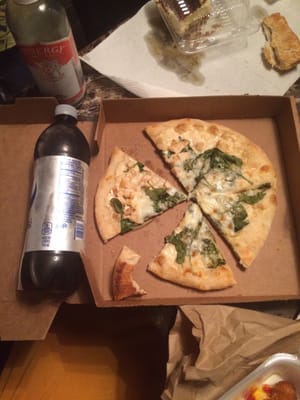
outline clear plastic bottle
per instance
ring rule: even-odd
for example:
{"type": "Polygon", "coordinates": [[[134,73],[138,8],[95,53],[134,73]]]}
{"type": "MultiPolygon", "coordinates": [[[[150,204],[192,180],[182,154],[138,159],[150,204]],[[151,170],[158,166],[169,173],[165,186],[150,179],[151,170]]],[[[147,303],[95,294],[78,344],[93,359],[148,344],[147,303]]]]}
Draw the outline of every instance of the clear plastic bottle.
{"type": "Polygon", "coordinates": [[[32,74],[41,94],[56,97],[59,102],[75,105],[79,104],[83,98],[85,93],[85,83],[79,57],[74,40],[72,32],[65,10],[58,0],[8,0],[7,7],[7,22],[18,46],[32,74]]]}
{"type": "Polygon", "coordinates": [[[83,265],[80,252],[84,250],[84,245],[87,193],[88,167],[90,160],[90,151],[89,146],[82,132],[76,127],[77,117],[76,109],[69,105],[58,105],[55,110],[55,121],[40,136],[36,144],[34,152],[34,177],[30,202],[27,229],[19,276],[19,289],[28,290],[36,289],[52,293],[67,294],[73,292],[78,286],[83,275],[83,265]]]}

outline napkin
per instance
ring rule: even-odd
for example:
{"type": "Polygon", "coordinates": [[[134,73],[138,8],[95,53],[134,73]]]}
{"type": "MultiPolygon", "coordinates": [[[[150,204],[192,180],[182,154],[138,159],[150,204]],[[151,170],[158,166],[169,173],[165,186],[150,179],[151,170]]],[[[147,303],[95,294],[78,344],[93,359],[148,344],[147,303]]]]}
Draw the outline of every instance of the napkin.
{"type": "Polygon", "coordinates": [[[300,35],[300,0],[280,0],[274,3],[267,0],[250,0],[253,18],[257,18],[257,31],[247,37],[242,37],[229,45],[223,45],[192,55],[183,55],[175,46],[159,14],[154,1],[150,1],[143,7],[130,19],[124,23],[94,49],[82,57],[84,61],[98,71],[138,96],[143,97],[156,97],[189,96],[258,94],[263,95],[283,95],[288,89],[300,76],[300,70],[299,66],[292,71],[282,74],[265,66],[262,60],[261,53],[265,40],[263,33],[259,25],[259,21],[264,15],[278,12],[285,16],[290,26],[299,37],[300,35]]]}

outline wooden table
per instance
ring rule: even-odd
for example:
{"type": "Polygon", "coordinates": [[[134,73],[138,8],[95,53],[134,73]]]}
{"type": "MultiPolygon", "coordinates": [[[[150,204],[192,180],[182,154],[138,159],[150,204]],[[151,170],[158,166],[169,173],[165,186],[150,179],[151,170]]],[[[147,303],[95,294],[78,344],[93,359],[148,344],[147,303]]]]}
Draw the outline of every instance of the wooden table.
{"type": "Polygon", "coordinates": [[[38,342],[19,342],[14,344],[7,362],[0,376],[0,400],[69,400],[159,400],[164,385],[166,364],[168,357],[168,332],[175,316],[171,309],[163,308],[113,309],[96,309],[91,305],[64,305],[60,310],[45,340],[38,342]]]}

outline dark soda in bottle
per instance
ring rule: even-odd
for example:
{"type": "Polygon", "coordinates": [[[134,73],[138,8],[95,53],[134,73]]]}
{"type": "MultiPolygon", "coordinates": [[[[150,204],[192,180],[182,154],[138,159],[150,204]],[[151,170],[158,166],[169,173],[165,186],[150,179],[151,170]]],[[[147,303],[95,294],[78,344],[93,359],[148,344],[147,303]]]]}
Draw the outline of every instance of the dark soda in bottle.
{"type": "Polygon", "coordinates": [[[83,134],[77,127],[77,110],[70,105],[63,104],[56,106],[54,122],[42,132],[35,146],[34,153],[34,175],[25,240],[19,275],[19,289],[28,290],[38,290],[56,294],[70,294],[77,288],[83,275],[83,265],[80,253],[84,248],[84,244],[87,194],[88,168],[90,160],[90,151],[89,146],[83,134]]]}

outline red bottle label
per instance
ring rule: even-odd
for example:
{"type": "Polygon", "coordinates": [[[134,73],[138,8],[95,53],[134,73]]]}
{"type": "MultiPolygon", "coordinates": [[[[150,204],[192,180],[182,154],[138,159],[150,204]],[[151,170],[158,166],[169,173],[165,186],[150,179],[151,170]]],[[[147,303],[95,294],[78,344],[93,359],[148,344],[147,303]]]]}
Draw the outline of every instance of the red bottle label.
{"type": "Polygon", "coordinates": [[[39,89],[42,94],[57,97],[60,102],[75,103],[81,98],[84,92],[84,81],[82,72],[80,62],[72,34],[70,32],[69,36],[59,41],[43,43],[37,43],[33,45],[19,45],[22,54],[31,71],[39,89]]]}

